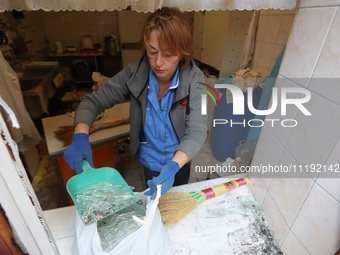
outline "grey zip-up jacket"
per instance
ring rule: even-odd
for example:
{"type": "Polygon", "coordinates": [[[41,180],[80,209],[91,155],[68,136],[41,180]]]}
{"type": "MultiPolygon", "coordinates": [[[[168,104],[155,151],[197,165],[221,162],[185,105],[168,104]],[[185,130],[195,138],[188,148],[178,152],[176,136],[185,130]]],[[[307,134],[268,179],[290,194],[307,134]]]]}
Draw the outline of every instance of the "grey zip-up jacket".
{"type": "MultiPolygon", "coordinates": [[[[141,140],[146,113],[147,95],[148,91],[147,87],[148,83],[150,66],[148,60],[143,56],[139,61],[134,64],[129,65],[113,77],[106,81],[104,85],[99,88],[99,90],[89,94],[83,98],[76,112],[74,124],[80,123],[84,123],[91,127],[97,115],[101,113],[106,109],[110,108],[116,104],[125,102],[130,100],[130,123],[131,153],[137,156],[139,145],[141,140]]],[[[176,89],[170,113],[170,119],[180,143],[177,149],[183,152],[188,156],[189,160],[200,150],[206,138],[207,127],[206,126],[206,116],[202,116],[201,111],[201,96],[202,90],[198,88],[200,82],[204,82],[204,76],[201,70],[192,61],[187,67],[179,70],[179,85],[176,89]]]]}

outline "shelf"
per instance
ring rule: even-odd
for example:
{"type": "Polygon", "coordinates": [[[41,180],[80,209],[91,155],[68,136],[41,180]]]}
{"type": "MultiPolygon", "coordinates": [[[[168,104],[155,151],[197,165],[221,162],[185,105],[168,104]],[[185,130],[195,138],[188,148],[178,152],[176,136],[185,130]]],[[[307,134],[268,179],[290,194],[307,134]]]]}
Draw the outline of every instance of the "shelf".
{"type": "Polygon", "coordinates": [[[59,53],[51,52],[46,55],[49,57],[75,57],[79,56],[84,57],[88,56],[91,57],[98,56],[102,56],[104,52],[95,50],[91,50],[89,51],[83,51],[71,52],[67,52],[59,53]]]}

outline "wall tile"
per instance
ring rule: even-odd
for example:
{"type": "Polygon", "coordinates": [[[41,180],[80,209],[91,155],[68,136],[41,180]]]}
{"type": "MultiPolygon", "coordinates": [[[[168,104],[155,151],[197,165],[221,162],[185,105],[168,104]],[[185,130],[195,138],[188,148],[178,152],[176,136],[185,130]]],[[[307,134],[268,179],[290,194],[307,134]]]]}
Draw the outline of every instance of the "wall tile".
{"type": "Polygon", "coordinates": [[[253,59],[250,66],[253,70],[259,71],[259,67],[262,68],[262,72],[266,74],[262,77],[267,77],[272,69],[283,46],[287,41],[295,15],[295,10],[286,11],[278,10],[261,10],[261,14],[259,20],[257,28],[256,39],[256,43],[254,51],[253,59]],[[289,12],[290,14],[286,14],[289,12]]]}
{"type": "Polygon", "coordinates": [[[60,16],[58,12],[51,11],[49,12],[44,12],[43,14],[44,18],[44,22],[47,24],[50,24],[59,25],[61,22],[60,16]]]}
{"type": "Polygon", "coordinates": [[[324,164],[331,150],[335,143],[335,140],[339,134],[340,107],[311,92],[311,98],[309,102],[304,104],[304,105],[313,116],[305,116],[299,109],[296,119],[298,125],[291,130],[286,145],[287,150],[296,158],[299,163],[304,165],[313,163],[320,164],[324,164]]]}
{"type": "MultiPolygon", "coordinates": [[[[261,130],[260,136],[258,142],[251,165],[255,166],[266,165],[272,165],[270,166],[276,165],[280,157],[283,147],[279,142],[268,130],[264,125],[261,130]]],[[[267,188],[268,187],[270,183],[271,179],[271,174],[262,174],[259,176],[263,178],[263,181],[267,188]]]]}
{"type": "Polygon", "coordinates": [[[60,30],[62,31],[64,36],[68,36],[72,35],[73,29],[72,31],[72,27],[68,24],[63,24],[63,22],[60,26],[60,30]]]}
{"type": "MultiPolygon", "coordinates": [[[[299,3],[297,3],[297,7],[295,9],[291,10],[284,10],[283,13],[285,15],[295,15],[297,13],[298,9],[299,3]]],[[[296,1],[299,2],[299,1],[300,0],[296,1]]]]}
{"type": "Polygon", "coordinates": [[[59,13],[60,15],[60,19],[62,24],[69,24],[73,22],[72,17],[72,16],[71,12],[61,12],[59,13]]]}
{"type": "Polygon", "coordinates": [[[291,229],[294,234],[310,254],[314,255],[325,254],[334,254],[340,245],[340,204],[321,188],[317,185],[314,185],[298,215],[291,229]]]}
{"type": "Polygon", "coordinates": [[[49,32],[48,30],[48,34],[52,34],[56,36],[57,37],[61,37],[63,33],[61,29],[61,28],[60,24],[52,24],[48,26],[49,32]]]}
{"type": "MultiPolygon", "coordinates": [[[[336,81],[325,90],[325,84],[313,84],[314,79],[310,81],[310,77],[330,77],[329,72],[339,79],[339,54],[336,43],[339,39],[339,33],[335,28],[340,28],[336,17],[334,21],[334,25],[330,28],[334,16],[338,7],[314,8],[304,8],[311,6],[325,6],[331,4],[339,4],[339,0],[333,1],[329,0],[323,1],[308,0],[300,2],[303,8],[299,10],[287,47],[285,57],[279,73],[295,82],[316,92],[312,94],[312,98],[308,104],[304,104],[313,115],[309,118],[304,116],[299,109],[297,116],[298,126],[291,131],[286,143],[287,151],[282,154],[279,165],[287,153],[293,155],[293,159],[286,160],[282,162],[294,162],[294,158],[300,163],[325,163],[330,164],[334,162],[339,163],[340,148],[336,145],[331,153],[339,133],[335,123],[339,123],[340,118],[339,113],[340,107],[327,100],[328,99],[340,105],[336,96],[340,94],[337,87],[340,83],[336,81]],[[306,80],[297,80],[304,77],[306,80]],[[327,38],[329,28],[330,32],[327,38]]],[[[339,197],[339,179],[325,179],[320,175],[299,212],[299,209],[306,193],[310,190],[313,181],[309,178],[301,179],[307,181],[294,183],[291,179],[283,181],[274,177],[271,181],[265,201],[263,205],[265,214],[269,214],[270,207],[273,207],[271,211],[273,225],[279,225],[285,219],[289,225],[293,221],[292,231],[288,236],[281,247],[284,254],[333,254],[340,246],[339,216],[340,212],[339,197]],[[280,185],[285,187],[285,196],[279,194],[280,185]],[[294,201],[290,204],[289,197],[294,197],[294,201]],[[271,204],[268,198],[271,194],[273,199],[271,204]],[[295,192],[290,195],[289,189],[295,192]],[[296,211],[298,215],[294,222],[296,211]]],[[[277,139],[282,143],[283,140],[277,132],[270,130],[277,139]]],[[[278,236],[283,234],[279,232],[278,227],[272,227],[278,236]]],[[[255,151],[253,162],[258,162],[255,151]]],[[[262,144],[259,139],[258,147],[262,144]]],[[[285,37],[280,32],[279,36],[285,37]]]]}
{"type": "Polygon", "coordinates": [[[295,15],[284,15],[282,21],[279,31],[277,39],[277,43],[282,44],[286,44],[288,40],[291,30],[295,17],[295,15]]]}
{"type": "Polygon", "coordinates": [[[272,9],[272,14],[276,14],[277,13],[285,15],[295,14],[299,8],[300,2],[300,0],[297,0],[296,3],[296,5],[294,9],[292,10],[284,10],[276,9],[272,9]]]}
{"type": "Polygon", "coordinates": [[[280,70],[280,74],[290,79],[303,78],[307,78],[307,80],[298,80],[299,84],[307,87],[309,78],[311,78],[314,69],[327,33],[331,24],[332,19],[337,8],[333,7],[331,8],[316,8],[300,9],[298,15],[295,20],[295,23],[288,42],[284,60],[280,70]]]}
{"type": "Polygon", "coordinates": [[[39,10],[41,11],[31,12],[25,11],[24,14],[25,20],[28,16],[26,15],[29,14],[30,23],[34,25],[42,25],[42,22],[41,21],[43,17],[43,11],[39,10]]]}
{"type": "Polygon", "coordinates": [[[267,189],[263,182],[260,178],[255,178],[249,177],[250,179],[249,187],[252,192],[253,195],[259,204],[262,205],[263,202],[267,192],[267,189]]]}
{"type": "Polygon", "coordinates": [[[70,38],[73,43],[74,44],[70,44],[76,47],[78,48],[76,49],[81,49],[82,46],[81,45],[80,36],[74,35],[75,36],[71,36],[70,38]]]}
{"type": "MultiPolygon", "coordinates": [[[[287,224],[291,226],[309,191],[312,186],[313,182],[311,178],[304,172],[300,173],[285,173],[281,172],[273,175],[272,181],[268,190],[272,198],[279,209],[287,224]]],[[[280,159],[278,163],[279,166],[290,167],[290,165],[296,165],[298,164],[294,158],[290,155],[288,151],[284,150],[280,159]]]]}
{"type": "Polygon", "coordinates": [[[80,37],[82,37],[84,35],[90,34],[89,33],[87,26],[88,25],[80,25],[79,27],[78,25],[78,30],[76,34],[77,35],[80,37]]]}
{"type": "Polygon", "coordinates": [[[254,65],[250,68],[253,70],[257,72],[261,75],[261,77],[265,78],[269,76],[269,71],[270,73],[269,69],[266,69],[256,65],[254,65]]]}
{"type": "MultiPolygon", "coordinates": [[[[309,89],[324,97],[338,105],[340,105],[340,96],[339,98],[340,90],[340,76],[335,78],[330,77],[333,75],[329,75],[328,77],[323,78],[319,78],[313,77],[310,81],[308,88],[309,89]]],[[[331,70],[332,66],[333,65],[329,64],[328,66],[331,70]]],[[[328,61],[331,62],[333,61],[328,61]]]]}
{"type": "Polygon", "coordinates": [[[105,23],[105,19],[104,12],[97,12],[93,13],[95,14],[95,21],[97,25],[104,25],[105,23]]]}
{"type": "MultiPolygon", "coordinates": [[[[326,191],[331,195],[339,202],[340,202],[340,173],[338,172],[333,172],[333,173],[329,171],[328,173],[326,172],[321,173],[316,182],[326,191]]],[[[339,161],[340,149],[340,140],[338,140],[337,143],[331,153],[325,165],[328,169],[331,165],[335,170],[340,163],[339,161]]],[[[340,168],[336,170],[340,171],[340,168]]]]}
{"type": "Polygon", "coordinates": [[[22,23],[32,23],[32,21],[33,17],[32,12],[26,11],[25,10],[23,11],[24,19],[23,18],[22,23]]]}
{"type": "Polygon", "coordinates": [[[103,41],[105,39],[103,38],[107,35],[106,34],[105,26],[99,25],[96,26],[96,30],[97,36],[103,37],[102,38],[103,41]]]}
{"type": "Polygon", "coordinates": [[[297,9],[291,10],[286,10],[276,9],[272,9],[270,14],[273,15],[282,15],[295,14],[296,10],[297,9]]]}
{"type": "Polygon", "coordinates": [[[74,36],[75,35],[79,32],[78,31],[79,26],[74,24],[69,24],[68,26],[70,30],[72,36],[73,35],[74,36]]]}
{"type": "Polygon", "coordinates": [[[115,29],[113,25],[107,25],[106,23],[105,28],[105,32],[107,35],[111,35],[115,33],[115,29]]]}
{"type": "Polygon", "coordinates": [[[72,20],[72,24],[75,25],[77,25],[79,22],[77,18],[77,13],[79,12],[74,11],[70,11],[69,14],[71,16],[70,19],[72,20]]]}
{"type": "Polygon", "coordinates": [[[313,77],[309,85],[310,89],[340,105],[340,70],[338,65],[340,62],[340,49],[339,45],[340,37],[340,7],[338,9],[333,22],[324,46],[314,72],[313,77]]]}
{"type": "Polygon", "coordinates": [[[99,12],[72,11],[62,12],[50,12],[39,11],[35,12],[27,12],[27,18],[24,19],[25,24],[29,21],[29,25],[24,25],[29,28],[25,30],[27,39],[34,41],[28,46],[31,51],[40,50],[46,47],[45,42],[45,37],[47,37],[49,46],[51,50],[55,50],[55,41],[61,41],[64,47],[73,45],[80,49],[82,48],[81,41],[81,37],[84,35],[89,34],[93,37],[93,41],[102,43],[104,46],[104,38],[106,35],[117,34],[117,29],[115,23],[115,18],[116,12],[111,11],[99,12]]]}
{"type": "Polygon", "coordinates": [[[281,251],[286,255],[309,255],[309,254],[303,246],[296,238],[292,232],[290,231],[287,236],[282,246],[281,247],[281,251]]]}
{"type": "Polygon", "coordinates": [[[278,57],[280,54],[282,50],[284,45],[287,41],[285,43],[281,45],[282,44],[276,44],[273,51],[273,54],[269,69],[271,70],[269,71],[271,71],[276,62],[278,57]]]}
{"type": "Polygon", "coordinates": [[[279,246],[281,246],[289,230],[289,229],[284,219],[281,214],[270,195],[267,193],[262,206],[264,210],[264,214],[269,223],[269,224],[271,228],[275,234],[275,239],[277,239],[279,244],[279,246]]]}
{"type": "MultiPolygon", "coordinates": [[[[339,175],[337,178],[326,178],[321,175],[325,175],[323,174],[321,174],[318,178],[316,182],[317,184],[331,195],[340,203],[340,179],[339,175]]],[[[326,165],[328,165],[327,163],[326,165]]]]}
{"type": "Polygon", "coordinates": [[[86,18],[86,24],[96,24],[96,16],[94,12],[88,11],[89,12],[85,12],[86,18]]]}
{"type": "Polygon", "coordinates": [[[268,16],[268,19],[266,28],[263,40],[265,42],[272,43],[276,43],[277,41],[278,36],[279,32],[279,29],[281,25],[283,17],[283,15],[270,15],[272,16],[268,16]]]}
{"type": "MultiPolygon", "coordinates": [[[[281,113],[281,106],[280,102],[281,89],[284,87],[289,87],[296,88],[300,87],[291,81],[287,79],[280,75],[278,75],[278,77],[276,81],[275,86],[278,90],[278,103],[277,108],[275,112],[267,116],[266,119],[276,119],[281,120],[281,121],[274,121],[273,123],[270,121],[265,121],[265,125],[271,132],[280,142],[280,143],[285,144],[286,141],[291,127],[284,127],[281,123],[282,120],[286,119],[295,119],[298,109],[296,106],[292,105],[287,105],[286,112],[287,116],[282,116],[281,113]]],[[[288,93],[290,94],[286,97],[293,98],[300,98],[301,94],[288,93]]],[[[271,101],[270,104],[268,105],[271,105],[271,101]]]]}
{"type": "Polygon", "coordinates": [[[73,12],[72,13],[72,19],[74,23],[74,24],[83,25],[87,24],[86,13],[82,11],[75,11],[73,12]]]}
{"type": "Polygon", "coordinates": [[[269,174],[263,174],[267,177],[262,178],[262,180],[264,184],[267,188],[269,187],[272,180],[272,174],[268,173],[269,174]]]}
{"type": "Polygon", "coordinates": [[[86,33],[87,34],[91,36],[96,36],[97,34],[97,26],[94,24],[90,24],[86,25],[87,30],[86,33]]]}
{"type": "Polygon", "coordinates": [[[256,35],[256,40],[263,41],[264,36],[265,34],[268,18],[268,16],[266,15],[262,15],[263,10],[262,12],[261,10],[261,14],[259,18],[257,30],[256,35]]]}
{"type": "Polygon", "coordinates": [[[300,8],[309,7],[329,6],[339,5],[340,0],[301,0],[300,4],[300,8]]]}
{"type": "Polygon", "coordinates": [[[65,49],[68,45],[69,47],[69,41],[70,43],[69,37],[64,34],[65,35],[62,35],[58,36],[58,38],[62,44],[63,49],[65,49]]]}
{"type": "Polygon", "coordinates": [[[263,42],[261,48],[260,47],[259,58],[257,64],[259,66],[266,69],[270,69],[270,65],[273,58],[274,50],[276,46],[276,45],[271,43],[267,43],[263,42]]]}
{"type": "Polygon", "coordinates": [[[112,24],[116,23],[114,21],[114,12],[106,11],[103,12],[104,16],[104,19],[106,24],[112,24]]]}
{"type": "Polygon", "coordinates": [[[263,42],[261,41],[256,41],[255,46],[254,53],[251,61],[253,66],[256,65],[254,66],[259,66],[260,62],[260,57],[261,49],[263,42]]]}
{"type": "Polygon", "coordinates": [[[273,9],[265,9],[261,10],[261,15],[270,15],[272,10],[273,9]]]}

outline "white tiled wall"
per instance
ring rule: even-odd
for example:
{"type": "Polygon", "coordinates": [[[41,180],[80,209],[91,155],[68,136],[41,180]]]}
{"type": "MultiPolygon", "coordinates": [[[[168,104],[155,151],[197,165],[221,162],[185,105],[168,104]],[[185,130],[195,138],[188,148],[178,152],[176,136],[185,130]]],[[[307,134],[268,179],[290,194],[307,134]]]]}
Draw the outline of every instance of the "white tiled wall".
{"type": "MultiPolygon", "coordinates": [[[[55,42],[60,41],[65,49],[68,46],[74,46],[78,49],[82,49],[82,40],[83,35],[89,35],[92,37],[93,43],[100,43],[103,49],[105,43],[104,38],[109,35],[114,35],[118,36],[118,33],[116,17],[117,13],[116,11],[96,11],[92,12],[78,11],[65,11],[56,12],[52,11],[48,12],[40,10],[38,11],[23,11],[24,19],[14,20],[9,12],[0,15],[1,18],[11,22],[12,26],[15,26],[21,36],[24,40],[30,53],[34,54],[46,51],[55,50],[55,42]]],[[[14,31],[12,37],[17,36],[16,31],[14,31]]]]}
{"type": "Polygon", "coordinates": [[[93,12],[89,11],[88,12],[82,11],[52,12],[42,12],[43,24],[44,22],[46,33],[51,50],[55,48],[55,42],[60,41],[64,47],[70,46],[74,46],[80,49],[82,48],[81,39],[83,35],[89,35],[93,38],[93,43],[100,43],[103,48],[104,46],[104,38],[108,35],[114,35],[118,36],[116,17],[116,11],[103,11],[101,12],[97,11],[93,12]]]}
{"type": "Polygon", "coordinates": [[[55,12],[53,11],[47,12],[39,10],[41,11],[24,11],[24,19],[17,22],[23,36],[30,52],[34,52],[45,49],[47,47],[51,50],[55,50],[55,42],[60,41],[65,49],[68,46],[74,46],[81,50],[82,48],[81,40],[83,35],[89,35],[93,38],[93,43],[100,43],[102,48],[104,47],[104,37],[110,35],[118,35],[116,17],[116,11],[97,11],[93,12],[77,11],[55,12]]]}
{"type": "Polygon", "coordinates": [[[267,10],[261,10],[257,28],[257,32],[255,44],[255,48],[253,58],[250,64],[251,69],[260,72],[263,77],[267,77],[275,63],[283,47],[287,42],[293,23],[295,15],[297,9],[293,10],[278,10],[271,9],[267,10]]]}
{"type": "MultiPolygon", "coordinates": [[[[328,165],[340,163],[340,42],[340,0],[302,0],[293,25],[280,71],[276,86],[300,87],[307,88],[311,93],[311,99],[305,106],[313,115],[306,116],[296,109],[288,110],[288,117],[298,120],[298,125],[293,128],[286,129],[282,127],[272,128],[267,125],[262,128],[252,165],[271,162],[277,165],[293,165],[317,163],[328,165]]],[[[254,195],[263,206],[265,214],[275,233],[282,252],[286,255],[294,254],[332,255],[340,248],[340,174],[335,178],[324,178],[326,174],[309,175],[301,172],[302,176],[293,176],[297,178],[282,178],[276,175],[269,178],[253,178],[250,185],[254,195]]],[[[277,118],[283,117],[276,113],[277,118]]]]}

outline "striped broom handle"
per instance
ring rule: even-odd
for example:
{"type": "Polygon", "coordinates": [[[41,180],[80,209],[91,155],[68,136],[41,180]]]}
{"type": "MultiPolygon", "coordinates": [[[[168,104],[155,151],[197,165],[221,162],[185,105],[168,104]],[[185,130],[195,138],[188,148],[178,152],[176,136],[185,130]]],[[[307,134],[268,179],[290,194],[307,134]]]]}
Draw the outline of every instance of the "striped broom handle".
{"type": "Polygon", "coordinates": [[[247,178],[242,178],[240,179],[239,179],[222,184],[215,186],[211,188],[205,189],[201,191],[195,192],[191,192],[190,195],[194,198],[198,200],[199,204],[203,202],[208,199],[210,199],[221,195],[231,190],[249,183],[249,179],[247,178]]]}
{"type": "Polygon", "coordinates": [[[90,130],[90,133],[92,133],[98,130],[111,127],[117,126],[122,124],[126,124],[129,123],[129,117],[125,117],[127,118],[115,119],[106,121],[99,123],[97,123],[93,124],[90,130]]]}

